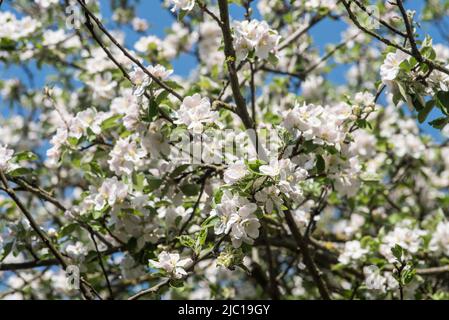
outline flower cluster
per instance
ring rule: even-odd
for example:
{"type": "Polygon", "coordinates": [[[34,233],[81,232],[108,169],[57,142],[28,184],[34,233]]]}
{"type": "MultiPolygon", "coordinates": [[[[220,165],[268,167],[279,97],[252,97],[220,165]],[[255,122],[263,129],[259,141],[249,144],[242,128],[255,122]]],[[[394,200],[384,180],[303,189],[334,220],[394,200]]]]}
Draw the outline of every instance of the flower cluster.
{"type": "Polygon", "coordinates": [[[14,150],[10,149],[8,149],[6,145],[0,145],[0,170],[6,172],[10,169],[11,166],[10,161],[12,158],[14,154],[14,150]]]}
{"type": "Polygon", "coordinates": [[[147,155],[146,151],[140,146],[136,140],[136,136],[130,136],[128,137],[119,139],[114,146],[110,154],[110,158],[108,162],[110,169],[118,175],[130,175],[136,170],[143,165],[145,156],[147,155]]]}
{"type": "Polygon", "coordinates": [[[201,133],[203,130],[205,125],[214,123],[218,118],[218,113],[211,110],[211,105],[209,99],[205,97],[203,99],[200,94],[197,93],[192,96],[189,96],[184,98],[180,107],[176,114],[178,119],[174,122],[177,124],[183,124],[187,126],[189,130],[195,133],[201,133]]]}
{"type": "Polygon", "coordinates": [[[261,59],[267,59],[270,53],[274,53],[279,42],[280,37],[276,31],[270,28],[268,24],[264,21],[253,20],[249,21],[236,21],[234,24],[234,31],[235,35],[234,44],[236,51],[238,61],[241,61],[247,58],[248,54],[254,50],[255,56],[261,59]]]}
{"type": "Polygon", "coordinates": [[[195,0],[169,0],[169,1],[173,6],[171,10],[171,11],[175,12],[176,10],[191,11],[193,8],[195,4],[195,0]]]}
{"type": "Polygon", "coordinates": [[[10,39],[16,41],[26,37],[32,34],[41,26],[40,22],[28,16],[18,19],[15,15],[10,12],[6,11],[2,11],[0,14],[0,24],[3,26],[0,32],[0,39],[5,38],[10,39]]]}
{"type": "Polygon", "coordinates": [[[342,123],[351,116],[351,108],[343,104],[338,113],[333,111],[328,107],[324,107],[319,105],[307,104],[300,105],[296,104],[292,110],[285,112],[284,117],[284,125],[286,129],[293,131],[298,130],[303,138],[306,140],[310,140],[317,144],[325,144],[334,146],[340,149],[345,137],[345,132],[342,123]]]}
{"type": "Polygon", "coordinates": [[[176,279],[179,279],[187,275],[186,269],[192,262],[191,258],[181,259],[179,253],[169,253],[163,250],[158,256],[158,261],[153,260],[149,259],[150,266],[158,269],[162,269],[176,279]]]}
{"type": "Polygon", "coordinates": [[[223,193],[220,203],[216,207],[211,213],[213,216],[217,216],[219,220],[215,227],[215,233],[218,235],[229,235],[231,238],[233,246],[237,248],[241,246],[243,242],[249,244],[253,244],[255,239],[259,237],[260,222],[254,213],[257,211],[257,205],[240,196],[233,194],[226,189],[223,193]]]}

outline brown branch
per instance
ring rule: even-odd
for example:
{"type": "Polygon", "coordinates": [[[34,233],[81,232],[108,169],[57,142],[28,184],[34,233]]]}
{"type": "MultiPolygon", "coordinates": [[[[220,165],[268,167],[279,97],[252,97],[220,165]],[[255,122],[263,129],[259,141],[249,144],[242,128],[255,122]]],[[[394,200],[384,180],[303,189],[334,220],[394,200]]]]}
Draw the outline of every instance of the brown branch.
{"type": "MultiPolygon", "coordinates": [[[[204,260],[208,258],[217,251],[227,234],[219,239],[214,245],[211,249],[205,251],[201,256],[196,258],[186,269],[187,272],[192,271],[199,262],[204,260]]],[[[165,278],[155,285],[147,289],[143,290],[128,298],[128,300],[137,300],[146,295],[153,293],[155,293],[160,289],[170,283],[170,278],[165,278]]],[[[185,279],[189,277],[190,273],[183,278],[185,279]]]]}
{"type": "Polygon", "coordinates": [[[56,259],[48,259],[46,260],[30,261],[18,263],[0,263],[0,271],[13,271],[27,269],[31,269],[39,267],[58,265],[59,265],[59,261],[56,259]]]}
{"type": "Polygon", "coordinates": [[[262,238],[265,245],[267,260],[269,279],[269,289],[270,295],[273,300],[279,300],[280,298],[280,294],[277,281],[275,266],[273,262],[273,255],[270,247],[270,243],[267,236],[266,228],[266,224],[263,223],[261,232],[262,234],[262,238]]]}
{"type": "Polygon", "coordinates": [[[387,28],[391,31],[405,38],[406,36],[407,38],[407,34],[397,29],[389,24],[384,20],[379,17],[375,16],[372,12],[369,12],[367,7],[362,3],[361,3],[357,0],[353,0],[353,1],[359,8],[377,21],[381,24],[387,28]]]}
{"type": "Polygon", "coordinates": [[[179,235],[183,235],[182,234],[187,227],[190,222],[193,218],[199,206],[202,196],[204,192],[207,180],[211,174],[211,172],[210,170],[206,172],[201,179],[201,186],[199,194],[197,200],[194,205],[192,213],[182,226],[179,232],[179,235]]]}
{"type": "MultiPolygon", "coordinates": [[[[32,215],[24,205],[13,190],[10,188],[4,172],[0,169],[0,179],[4,186],[5,191],[9,196],[16,204],[25,216],[30,224],[32,228],[37,234],[42,241],[55,257],[64,270],[69,266],[65,259],[52,243],[50,239],[47,234],[43,231],[37,223],[32,215]]],[[[92,289],[85,280],[81,278],[81,290],[85,298],[91,300],[94,298],[91,292],[92,289]]]]}
{"type": "Polygon", "coordinates": [[[346,9],[348,13],[349,17],[356,26],[367,34],[376,39],[382,42],[387,45],[397,49],[415,58],[419,61],[424,63],[429,66],[446,74],[449,75],[449,69],[426,58],[425,57],[421,57],[417,55],[410,50],[389,40],[389,39],[383,37],[362,26],[352,11],[349,4],[348,4],[347,0],[341,0],[346,9]]]}
{"type": "Polygon", "coordinates": [[[220,25],[222,30],[224,45],[225,58],[227,64],[231,87],[236,104],[237,108],[236,110],[242,120],[242,121],[247,129],[254,129],[254,123],[250,117],[247,109],[246,102],[240,91],[240,86],[235,63],[236,63],[236,57],[235,50],[233,46],[233,40],[231,32],[229,17],[228,6],[227,0],[218,0],[218,2],[222,24],[220,25]]]}
{"type": "Polygon", "coordinates": [[[99,263],[100,266],[106,281],[110,297],[110,299],[114,300],[114,295],[112,289],[111,284],[102,259],[102,256],[99,250],[97,242],[93,233],[90,234],[92,240],[94,244],[95,250],[96,251],[99,263]]]}
{"type": "Polygon", "coordinates": [[[301,234],[292,215],[290,210],[288,209],[284,211],[287,224],[300,250],[303,257],[303,261],[311,275],[314,281],[317,286],[322,299],[327,300],[331,300],[330,294],[327,285],[324,280],[321,271],[319,270],[312,257],[309,250],[307,241],[301,234]]]}
{"type": "Polygon", "coordinates": [[[403,4],[402,0],[397,0],[397,4],[399,8],[405,24],[408,38],[409,39],[412,50],[412,52],[414,56],[419,62],[423,62],[423,57],[418,49],[414,36],[413,32],[413,28],[410,21],[407,13],[403,5],[403,4]]]}
{"type": "MultiPolygon", "coordinates": [[[[161,87],[177,98],[178,100],[182,101],[183,97],[168,86],[162,81],[156,77],[150,72],[145,67],[141,62],[128,52],[128,50],[123,47],[109,32],[103,25],[101,21],[89,10],[83,0],[76,0],[83,8],[86,16],[86,18],[92,18],[95,22],[98,27],[123,54],[134,63],[156,83],[161,87]]],[[[90,23],[88,19],[86,19],[86,23],[90,23]]]]}

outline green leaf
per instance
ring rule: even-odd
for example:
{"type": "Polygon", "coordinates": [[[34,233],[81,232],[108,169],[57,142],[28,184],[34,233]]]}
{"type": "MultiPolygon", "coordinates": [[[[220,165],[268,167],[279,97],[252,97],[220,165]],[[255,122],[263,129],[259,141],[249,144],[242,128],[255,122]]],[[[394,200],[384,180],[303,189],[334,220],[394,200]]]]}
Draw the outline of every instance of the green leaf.
{"type": "Polygon", "coordinates": [[[195,249],[195,240],[189,236],[187,235],[182,235],[178,237],[177,238],[182,246],[188,247],[193,249],[194,247],[195,249]]]}
{"type": "Polygon", "coordinates": [[[316,164],[317,169],[317,173],[320,174],[324,172],[326,168],[325,162],[324,158],[320,155],[317,155],[316,164]]]}
{"type": "Polygon", "coordinates": [[[176,82],[172,80],[168,80],[168,81],[163,82],[169,87],[176,90],[177,89],[183,89],[183,87],[179,84],[176,82]]]}
{"type": "Polygon", "coordinates": [[[409,284],[413,279],[416,273],[416,269],[412,268],[408,269],[405,269],[402,274],[401,277],[402,283],[405,284],[409,284]]]}
{"type": "Polygon", "coordinates": [[[140,172],[141,173],[134,173],[132,178],[133,180],[134,186],[135,184],[135,189],[138,191],[142,191],[144,188],[145,175],[144,174],[140,172]]]}
{"type": "Polygon", "coordinates": [[[208,228],[202,228],[198,234],[195,245],[195,251],[198,255],[201,251],[201,250],[206,242],[207,237],[208,233],[208,228]]]}
{"type": "Polygon", "coordinates": [[[422,96],[416,94],[412,94],[414,95],[411,95],[411,100],[414,107],[418,112],[420,112],[426,107],[425,102],[422,97],[422,96]]]}
{"type": "Polygon", "coordinates": [[[12,51],[16,49],[16,42],[11,39],[7,38],[1,38],[0,41],[0,50],[5,51],[12,51]]]}
{"type": "Polygon", "coordinates": [[[187,164],[182,164],[174,169],[170,174],[171,179],[172,178],[175,178],[188,168],[191,165],[187,164]]]}
{"type": "Polygon", "coordinates": [[[162,179],[154,177],[155,176],[150,176],[146,178],[148,179],[147,180],[148,184],[145,188],[145,192],[150,192],[159,188],[161,185],[163,181],[162,179]]]}
{"type": "Polygon", "coordinates": [[[209,216],[201,225],[202,228],[208,228],[214,226],[219,219],[219,217],[215,215],[213,216],[209,216]]]}
{"type": "Polygon", "coordinates": [[[177,18],[179,22],[180,21],[183,20],[183,19],[186,15],[188,12],[187,10],[180,10],[180,11],[177,18]]]}
{"type": "Polygon", "coordinates": [[[154,98],[151,98],[150,101],[148,109],[148,121],[153,121],[153,119],[157,116],[158,112],[158,104],[154,98]]]}
{"type": "Polygon", "coordinates": [[[437,104],[445,114],[449,114],[449,92],[447,91],[440,91],[436,94],[435,99],[437,104]]]}
{"type": "Polygon", "coordinates": [[[269,53],[268,60],[273,66],[276,66],[277,65],[279,61],[278,57],[274,54],[273,53],[269,53]]]}
{"type": "Polygon", "coordinates": [[[180,190],[187,196],[194,196],[198,194],[200,189],[200,186],[196,184],[185,184],[180,186],[180,190]]]}
{"type": "Polygon", "coordinates": [[[418,120],[421,124],[422,123],[425,121],[429,114],[432,110],[435,104],[435,100],[431,100],[426,103],[424,108],[418,113],[418,120]]]}
{"type": "Polygon", "coordinates": [[[179,279],[171,279],[169,283],[170,287],[175,288],[182,288],[184,285],[184,281],[179,279]]]}
{"type": "Polygon", "coordinates": [[[449,118],[445,117],[440,117],[436,119],[428,123],[428,124],[437,129],[443,129],[449,122],[449,118]]]}
{"type": "Polygon", "coordinates": [[[73,233],[78,227],[78,225],[77,223],[73,223],[62,227],[60,231],[59,232],[59,238],[62,238],[73,233]]]}
{"type": "Polygon", "coordinates": [[[34,171],[28,168],[26,168],[20,167],[22,168],[18,168],[7,173],[11,176],[14,177],[16,177],[21,176],[33,174],[31,173],[34,171]]]}
{"type": "Polygon", "coordinates": [[[396,244],[395,246],[391,248],[391,251],[394,257],[397,258],[398,261],[400,261],[402,260],[403,252],[404,251],[402,247],[400,245],[396,244]]]}
{"type": "Polygon", "coordinates": [[[105,177],[105,174],[100,166],[97,161],[93,161],[89,164],[92,172],[97,176],[102,178],[105,177]]]}
{"type": "Polygon", "coordinates": [[[31,161],[37,160],[38,158],[33,152],[29,151],[26,151],[22,152],[15,154],[14,159],[13,161],[17,162],[26,160],[31,161]]]}
{"type": "Polygon", "coordinates": [[[92,213],[92,217],[96,220],[102,217],[103,213],[103,211],[93,211],[92,213]]]}
{"type": "Polygon", "coordinates": [[[14,241],[7,243],[3,246],[3,252],[0,256],[0,262],[2,262],[11,252],[14,246],[14,241]]]}
{"type": "Polygon", "coordinates": [[[155,100],[158,105],[160,104],[168,97],[169,93],[169,92],[165,90],[160,93],[159,94],[155,100]]]}
{"type": "Polygon", "coordinates": [[[101,123],[101,128],[102,130],[106,130],[112,128],[117,127],[119,124],[118,120],[122,118],[122,115],[115,115],[105,120],[101,123]]]}
{"type": "Polygon", "coordinates": [[[75,137],[68,137],[67,140],[71,146],[77,146],[78,142],[78,139],[75,137]]]}

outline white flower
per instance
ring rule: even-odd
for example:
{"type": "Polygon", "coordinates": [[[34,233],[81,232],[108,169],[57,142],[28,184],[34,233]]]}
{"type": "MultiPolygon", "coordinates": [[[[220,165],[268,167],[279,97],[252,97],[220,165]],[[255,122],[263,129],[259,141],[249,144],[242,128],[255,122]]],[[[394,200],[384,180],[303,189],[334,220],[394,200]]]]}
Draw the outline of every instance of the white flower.
{"type": "Polygon", "coordinates": [[[245,164],[242,160],[240,160],[236,162],[228,166],[228,167],[224,172],[224,179],[225,183],[229,184],[233,184],[249,173],[245,164]]]}
{"type": "Polygon", "coordinates": [[[185,268],[192,264],[193,261],[189,258],[184,259],[180,260],[180,255],[177,253],[167,253],[166,251],[162,251],[158,256],[158,261],[152,260],[150,258],[149,263],[155,268],[164,270],[176,279],[180,279],[187,274],[185,268]]]}
{"type": "Polygon", "coordinates": [[[95,108],[90,108],[85,110],[78,113],[74,118],[70,119],[69,124],[69,136],[74,137],[78,139],[83,135],[87,133],[87,129],[90,129],[93,133],[97,135],[101,133],[101,123],[107,118],[107,114],[103,112],[98,113],[95,108]]]}
{"type": "Polygon", "coordinates": [[[173,72],[173,70],[169,69],[167,70],[164,66],[157,64],[159,65],[154,66],[150,66],[147,68],[148,70],[153,76],[162,80],[166,80],[173,72]]]}
{"type": "Polygon", "coordinates": [[[143,32],[147,30],[148,28],[148,24],[146,20],[141,18],[135,17],[134,17],[131,22],[133,29],[138,32],[143,32]]]}
{"type": "Polygon", "coordinates": [[[309,10],[315,10],[321,8],[326,8],[330,10],[335,8],[337,4],[337,1],[335,0],[308,0],[306,1],[305,2],[305,8],[307,8],[309,10]]]}
{"type": "Polygon", "coordinates": [[[262,59],[268,59],[269,53],[273,51],[277,46],[279,42],[280,37],[275,30],[270,29],[267,23],[264,21],[259,25],[260,33],[260,37],[256,45],[255,50],[256,56],[262,59]]]}
{"type": "Polygon", "coordinates": [[[316,206],[315,201],[311,200],[308,200],[295,210],[293,212],[293,217],[296,223],[300,228],[304,228],[308,226],[310,222],[311,215],[312,209],[316,206]]]}
{"type": "Polygon", "coordinates": [[[430,250],[434,251],[435,252],[442,252],[447,256],[449,256],[449,222],[445,222],[443,221],[438,224],[436,229],[432,236],[429,246],[430,250]]]}
{"type": "Polygon", "coordinates": [[[235,27],[235,37],[234,44],[236,51],[238,61],[245,60],[251,50],[255,49],[255,55],[264,60],[268,57],[269,53],[274,51],[279,41],[280,37],[275,30],[271,29],[265,21],[261,22],[255,19],[250,21],[245,20],[243,21],[237,21],[234,23],[235,27]]]}
{"type": "Polygon", "coordinates": [[[9,170],[10,166],[9,161],[12,159],[14,152],[12,149],[8,149],[7,146],[8,145],[1,146],[0,144],[0,170],[5,172],[9,170]]]}
{"type": "Polygon", "coordinates": [[[51,5],[56,4],[57,4],[59,0],[34,0],[34,2],[42,8],[49,8],[51,5]]]}
{"type": "Polygon", "coordinates": [[[302,90],[302,96],[307,99],[318,98],[324,93],[324,84],[325,80],[322,76],[313,74],[308,76],[307,77],[301,86],[302,90]]]}
{"type": "Polygon", "coordinates": [[[400,70],[400,65],[403,61],[409,57],[408,54],[398,50],[394,53],[388,53],[380,69],[380,73],[381,77],[383,83],[388,83],[395,80],[400,70]]]}
{"type": "Polygon", "coordinates": [[[13,40],[17,40],[27,36],[35,32],[37,28],[41,26],[40,22],[34,19],[29,16],[25,16],[19,20],[15,15],[10,12],[2,10],[0,13],[0,24],[3,28],[0,28],[0,38],[9,38],[13,40]]]}
{"type": "Polygon", "coordinates": [[[143,159],[146,155],[146,153],[143,149],[139,147],[134,139],[134,136],[130,136],[128,137],[119,139],[116,143],[113,149],[110,154],[111,157],[108,161],[111,170],[115,172],[118,175],[130,175],[134,171],[138,169],[143,163],[143,159]]]}
{"type": "Polygon", "coordinates": [[[373,290],[385,290],[386,280],[380,273],[380,269],[376,266],[372,265],[371,266],[367,266],[363,268],[363,272],[365,276],[365,283],[368,289],[373,290]]]}
{"type": "Polygon", "coordinates": [[[221,43],[221,39],[222,35],[220,27],[215,21],[206,21],[201,23],[199,27],[200,40],[198,44],[198,49],[201,60],[206,64],[208,68],[215,66],[220,66],[222,61],[224,61],[224,55],[223,51],[219,50],[221,43]]]}
{"type": "Polygon", "coordinates": [[[412,254],[416,254],[423,244],[422,236],[426,234],[426,232],[417,228],[412,228],[410,221],[406,220],[398,224],[393,231],[391,231],[384,237],[383,242],[380,247],[380,253],[385,256],[390,263],[394,262],[396,259],[392,254],[391,250],[396,244],[400,246],[405,249],[412,254]]]}
{"type": "Polygon", "coordinates": [[[187,125],[189,130],[191,130],[195,133],[201,133],[203,130],[203,125],[206,124],[212,123],[218,119],[218,113],[214,111],[211,111],[211,106],[210,102],[208,98],[202,98],[200,94],[197,93],[192,96],[189,96],[184,99],[177,113],[178,119],[174,122],[177,124],[183,124],[187,125]]]}
{"type": "Polygon", "coordinates": [[[255,194],[255,198],[258,202],[263,204],[267,213],[272,213],[272,212],[274,208],[278,208],[282,205],[282,201],[279,189],[274,186],[269,186],[259,191],[255,194]]]}
{"type": "Polygon", "coordinates": [[[156,49],[156,50],[162,46],[162,41],[158,37],[149,35],[151,36],[142,37],[135,43],[134,48],[139,52],[145,53],[146,52],[150,49],[156,49]]]}
{"type": "Polygon", "coordinates": [[[361,259],[362,257],[368,253],[368,250],[363,248],[358,240],[353,240],[355,241],[349,241],[345,243],[344,251],[341,253],[338,259],[340,263],[344,264],[348,264],[352,261],[356,261],[361,259]]]}
{"type": "Polygon", "coordinates": [[[106,203],[111,207],[117,203],[121,202],[127,197],[128,193],[128,186],[122,182],[118,180],[116,176],[112,178],[108,178],[103,182],[101,186],[98,190],[98,193],[95,198],[95,210],[99,210],[103,209],[106,203]]]}
{"type": "MultiPolygon", "coordinates": [[[[58,234],[56,229],[51,227],[47,230],[47,235],[52,238],[57,236],[58,234]]],[[[1,245],[1,241],[0,243],[1,245]]]]}
{"type": "Polygon", "coordinates": [[[162,213],[161,217],[165,217],[165,219],[167,226],[171,227],[175,227],[178,225],[177,224],[181,226],[185,223],[190,216],[192,211],[191,209],[187,209],[187,211],[183,206],[179,206],[175,208],[167,208],[164,213],[164,211],[160,212],[162,213]]]}
{"type": "Polygon", "coordinates": [[[56,133],[49,142],[54,146],[52,148],[48,149],[46,153],[47,157],[47,165],[50,167],[55,167],[57,166],[60,159],[62,153],[62,149],[63,145],[67,142],[68,134],[68,133],[67,129],[63,128],[58,128],[56,133]]]}
{"type": "Polygon", "coordinates": [[[229,233],[233,246],[237,248],[241,246],[242,242],[250,244],[254,244],[254,239],[258,238],[260,225],[258,218],[253,214],[257,209],[257,205],[248,201],[248,200],[237,195],[233,195],[230,191],[226,190],[223,194],[221,202],[211,213],[211,215],[216,215],[221,219],[215,226],[215,232],[217,235],[229,233]]]}
{"type": "Polygon", "coordinates": [[[243,241],[244,242],[249,244],[253,244],[255,239],[259,237],[259,233],[260,223],[257,217],[253,214],[257,209],[257,205],[253,203],[249,203],[243,205],[237,212],[239,217],[237,221],[233,224],[230,235],[233,246],[236,248],[240,247],[243,241]]]}
{"type": "Polygon", "coordinates": [[[122,276],[126,279],[134,279],[144,275],[145,271],[142,265],[135,261],[131,255],[127,253],[126,253],[120,262],[120,268],[122,276]]]}
{"type": "Polygon", "coordinates": [[[170,144],[161,132],[161,125],[163,124],[162,120],[152,122],[146,134],[142,139],[141,145],[147,153],[151,155],[154,159],[170,153],[170,144]]]}
{"type": "Polygon", "coordinates": [[[276,159],[271,159],[269,165],[263,165],[259,167],[259,170],[262,174],[267,175],[273,177],[279,175],[280,171],[279,161],[276,159]]]}
{"type": "Polygon", "coordinates": [[[100,74],[96,74],[93,79],[86,80],[86,84],[87,84],[92,88],[93,92],[93,99],[102,99],[107,100],[111,99],[114,95],[114,91],[117,85],[116,81],[112,79],[112,73],[108,72],[102,75],[100,74]]]}
{"type": "Polygon", "coordinates": [[[82,244],[84,243],[78,241],[74,244],[69,244],[65,249],[66,254],[71,258],[75,260],[81,260],[86,256],[88,252],[86,247],[82,244]]]}
{"type": "Polygon", "coordinates": [[[316,106],[312,104],[306,105],[304,102],[303,107],[296,103],[293,109],[289,111],[284,114],[284,125],[288,130],[297,129],[305,133],[307,137],[313,136],[313,129],[319,128],[321,126],[322,122],[320,118],[321,115],[324,111],[321,106],[316,106]]]}
{"type": "Polygon", "coordinates": [[[169,1],[173,6],[171,10],[173,12],[177,11],[175,10],[191,11],[193,8],[195,4],[195,0],[169,0],[169,1]]]}
{"type": "Polygon", "coordinates": [[[53,47],[58,44],[62,44],[67,37],[68,37],[66,33],[65,33],[63,29],[60,29],[56,30],[46,30],[43,34],[43,38],[42,45],[48,47],[53,47]]]}
{"type": "Polygon", "coordinates": [[[145,91],[145,90],[151,83],[151,79],[148,74],[145,73],[139,66],[135,65],[133,65],[133,69],[132,70],[129,74],[132,82],[134,86],[133,94],[139,97],[143,95],[145,91]]]}
{"type": "Polygon", "coordinates": [[[362,215],[355,213],[353,214],[352,214],[349,220],[341,220],[336,224],[334,228],[334,232],[337,234],[343,234],[346,236],[351,236],[359,230],[365,223],[365,219],[362,215]]]}

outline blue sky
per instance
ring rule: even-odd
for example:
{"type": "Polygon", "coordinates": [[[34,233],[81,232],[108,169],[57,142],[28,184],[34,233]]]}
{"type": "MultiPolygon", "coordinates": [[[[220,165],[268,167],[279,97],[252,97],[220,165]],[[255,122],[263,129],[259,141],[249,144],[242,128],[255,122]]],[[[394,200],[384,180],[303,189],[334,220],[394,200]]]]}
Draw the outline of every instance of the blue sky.
{"type": "MultiPolygon", "coordinates": [[[[150,27],[147,34],[153,34],[162,38],[166,29],[174,22],[174,18],[167,10],[162,8],[159,0],[141,0],[137,6],[136,12],[138,17],[145,18],[149,21],[150,27]]],[[[341,34],[346,28],[345,23],[327,20],[318,24],[312,29],[311,34],[320,51],[324,52],[326,44],[332,43],[336,44],[341,41],[341,34]]],[[[194,67],[196,62],[194,57],[184,54],[173,62],[175,73],[185,77],[194,67]]],[[[32,63],[30,69],[35,77],[35,86],[39,88],[43,87],[48,81],[48,76],[54,73],[51,67],[45,66],[39,71],[32,63]]],[[[5,68],[0,62],[0,79],[18,78],[28,83],[26,73],[19,67],[15,66],[10,68],[5,68]]],[[[345,83],[344,73],[348,68],[343,65],[339,65],[326,77],[335,84],[345,83]]],[[[106,25],[110,29],[114,29],[115,25],[111,18],[111,12],[109,6],[109,0],[100,0],[102,11],[102,15],[106,25]]],[[[434,43],[442,42],[442,38],[436,28],[428,24],[423,23],[420,35],[429,34],[434,38],[434,43]]],[[[125,32],[126,38],[126,44],[128,48],[132,48],[134,44],[140,36],[128,27],[121,30],[125,32]]],[[[231,5],[230,11],[232,16],[237,19],[242,19],[244,13],[242,8],[236,5],[231,5]]],[[[407,8],[416,10],[419,12],[425,0],[414,0],[412,1],[407,1],[407,8]]],[[[2,102],[0,97],[1,108],[1,114],[5,115],[9,114],[9,110],[2,102]]],[[[423,129],[435,136],[438,133],[427,125],[423,125],[423,129]]],[[[11,0],[6,0],[2,8],[9,9],[11,0]]],[[[256,18],[260,18],[256,10],[254,10],[256,18]]],[[[255,1],[253,7],[255,7],[257,1],[255,1]]],[[[436,116],[431,114],[431,118],[436,116]]]]}

